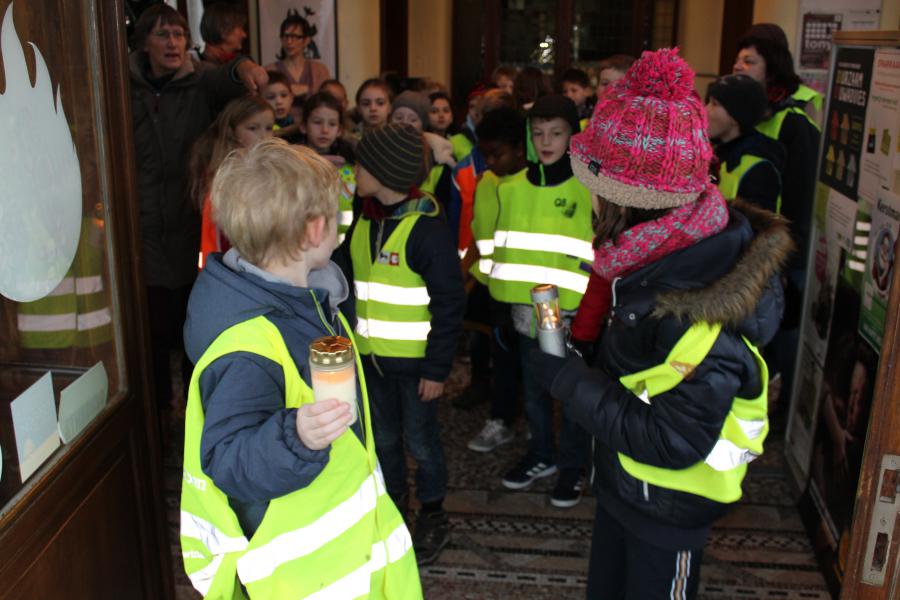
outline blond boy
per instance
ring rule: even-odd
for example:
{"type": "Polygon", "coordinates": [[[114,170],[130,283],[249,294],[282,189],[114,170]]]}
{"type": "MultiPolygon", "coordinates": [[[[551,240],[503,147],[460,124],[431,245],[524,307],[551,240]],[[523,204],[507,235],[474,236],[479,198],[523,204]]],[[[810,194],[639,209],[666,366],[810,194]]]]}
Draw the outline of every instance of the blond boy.
{"type": "Polygon", "coordinates": [[[186,351],[196,365],[190,387],[186,414],[181,539],[185,568],[195,587],[208,598],[276,598],[314,595],[383,597],[390,588],[403,598],[422,598],[409,532],[386,492],[375,457],[367,397],[357,388],[358,418],[352,423],[350,406],[335,399],[313,400],[308,363],[308,346],[316,337],[352,334],[336,306],[348,295],[348,284],[329,258],[337,240],[336,221],[339,182],[333,166],[310,150],[272,139],[231,155],[221,164],[211,187],[214,218],[234,246],[225,255],[213,254],[192,289],[184,335],[186,351]]]}

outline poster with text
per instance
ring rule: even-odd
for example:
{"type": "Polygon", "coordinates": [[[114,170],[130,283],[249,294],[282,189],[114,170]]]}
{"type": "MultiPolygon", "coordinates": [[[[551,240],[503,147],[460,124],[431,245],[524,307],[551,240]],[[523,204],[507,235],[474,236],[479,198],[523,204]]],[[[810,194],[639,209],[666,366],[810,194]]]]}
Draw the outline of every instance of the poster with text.
{"type": "Polygon", "coordinates": [[[888,300],[896,253],[898,233],[900,235],[900,196],[887,190],[881,190],[878,194],[872,213],[865,267],[863,275],[863,290],[859,322],[859,333],[871,346],[879,354],[887,314],[888,300]]]}
{"type": "Polygon", "coordinates": [[[827,87],[827,79],[832,47],[832,35],[834,31],[871,30],[879,29],[882,4],[882,0],[861,0],[853,2],[846,0],[802,0],[800,7],[800,16],[797,34],[797,46],[793,52],[797,71],[805,84],[824,95],[827,87]]]}
{"type": "Polygon", "coordinates": [[[900,194],[900,49],[892,48],[883,48],[875,52],[869,96],[869,105],[864,128],[865,138],[865,146],[862,156],[859,188],[858,193],[874,202],[881,189],[887,189],[896,194],[900,194]]]}
{"type": "Polygon", "coordinates": [[[303,54],[308,60],[315,60],[324,64],[333,78],[337,76],[336,23],[335,0],[267,0],[259,2],[259,37],[261,64],[267,65],[276,61],[281,49],[281,43],[279,35],[281,22],[290,14],[297,14],[308,22],[314,33],[303,54]]]}
{"type": "Polygon", "coordinates": [[[820,167],[820,181],[833,188],[852,200],[856,200],[857,194],[859,166],[863,147],[866,110],[874,56],[874,49],[844,47],[837,51],[828,112],[825,116],[825,133],[823,137],[824,150],[820,167]]]}

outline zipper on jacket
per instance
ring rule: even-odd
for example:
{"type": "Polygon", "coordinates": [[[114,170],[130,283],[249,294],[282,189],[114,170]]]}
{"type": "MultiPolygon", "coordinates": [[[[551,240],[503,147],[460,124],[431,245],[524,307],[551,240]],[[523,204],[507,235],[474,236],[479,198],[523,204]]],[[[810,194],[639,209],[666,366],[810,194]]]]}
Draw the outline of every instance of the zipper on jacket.
{"type": "Polygon", "coordinates": [[[612,298],[610,311],[607,323],[607,326],[611,325],[617,303],[616,286],[617,282],[622,278],[617,276],[613,280],[611,286],[611,292],[612,298]]]}
{"type": "Polygon", "coordinates": [[[644,499],[647,503],[648,502],[650,501],[649,496],[649,486],[647,481],[642,481],[643,489],[643,493],[644,499]]]}
{"type": "Polygon", "coordinates": [[[591,472],[589,481],[592,488],[594,484],[596,463],[595,458],[595,438],[591,435],[591,472]]]}

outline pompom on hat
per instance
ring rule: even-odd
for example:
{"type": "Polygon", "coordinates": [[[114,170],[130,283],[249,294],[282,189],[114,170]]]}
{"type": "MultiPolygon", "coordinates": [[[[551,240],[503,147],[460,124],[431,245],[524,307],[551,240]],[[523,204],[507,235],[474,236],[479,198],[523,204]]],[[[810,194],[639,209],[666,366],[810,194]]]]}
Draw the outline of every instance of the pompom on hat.
{"type": "Polygon", "coordinates": [[[570,144],[571,161],[574,174],[587,188],[605,200],[618,205],[646,209],[673,208],[693,201],[710,185],[708,170],[713,153],[708,137],[706,112],[702,102],[694,90],[694,73],[675,48],[646,51],[631,67],[624,78],[613,85],[598,104],[586,129],[572,138],[570,144]]]}

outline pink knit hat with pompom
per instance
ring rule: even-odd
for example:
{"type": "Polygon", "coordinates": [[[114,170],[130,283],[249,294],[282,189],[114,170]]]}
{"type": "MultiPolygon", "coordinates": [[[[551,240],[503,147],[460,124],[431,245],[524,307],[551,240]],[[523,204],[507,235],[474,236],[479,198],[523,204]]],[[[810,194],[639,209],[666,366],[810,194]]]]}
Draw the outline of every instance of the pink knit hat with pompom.
{"type": "Polygon", "coordinates": [[[605,200],[618,205],[647,209],[671,208],[691,202],[709,185],[708,167],[713,154],[708,138],[706,110],[693,88],[694,73],[675,48],[646,51],[631,67],[624,78],[613,85],[596,107],[589,124],[583,132],[572,137],[570,144],[571,161],[574,174],[587,187],[605,200]]]}

